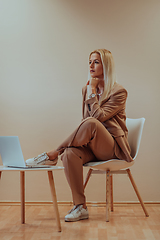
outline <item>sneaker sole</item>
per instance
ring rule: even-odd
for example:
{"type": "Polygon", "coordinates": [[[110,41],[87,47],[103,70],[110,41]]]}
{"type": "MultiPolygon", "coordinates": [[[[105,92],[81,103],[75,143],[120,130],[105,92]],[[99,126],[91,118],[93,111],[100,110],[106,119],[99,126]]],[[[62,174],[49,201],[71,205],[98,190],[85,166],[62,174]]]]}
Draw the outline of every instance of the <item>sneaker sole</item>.
{"type": "Polygon", "coordinates": [[[55,166],[56,165],[58,161],[58,156],[56,159],[52,160],[47,160],[43,163],[33,164],[34,163],[30,164],[27,164],[26,162],[26,166],[30,167],[35,166],[33,167],[38,166],[46,166],[44,165],[55,166]]]}
{"type": "Polygon", "coordinates": [[[89,218],[89,216],[85,216],[76,218],[73,219],[65,218],[65,222],[73,222],[81,220],[84,220],[89,218]]]}

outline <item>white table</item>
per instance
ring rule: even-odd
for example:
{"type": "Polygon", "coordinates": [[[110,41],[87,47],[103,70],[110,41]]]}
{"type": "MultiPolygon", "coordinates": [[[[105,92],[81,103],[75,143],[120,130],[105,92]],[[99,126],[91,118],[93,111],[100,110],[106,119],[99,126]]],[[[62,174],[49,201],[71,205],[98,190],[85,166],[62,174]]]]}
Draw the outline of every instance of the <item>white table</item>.
{"type": "Polygon", "coordinates": [[[53,204],[55,212],[57,227],[59,232],[61,232],[61,225],[60,221],[58,208],[57,201],[56,193],[55,188],[54,180],[52,171],[55,170],[60,170],[64,169],[63,167],[55,166],[54,166],[47,168],[15,168],[0,166],[0,178],[1,180],[1,175],[3,171],[19,171],[20,173],[20,179],[21,203],[21,223],[24,224],[25,222],[25,172],[28,171],[46,171],[48,172],[48,176],[50,187],[53,204]]]}

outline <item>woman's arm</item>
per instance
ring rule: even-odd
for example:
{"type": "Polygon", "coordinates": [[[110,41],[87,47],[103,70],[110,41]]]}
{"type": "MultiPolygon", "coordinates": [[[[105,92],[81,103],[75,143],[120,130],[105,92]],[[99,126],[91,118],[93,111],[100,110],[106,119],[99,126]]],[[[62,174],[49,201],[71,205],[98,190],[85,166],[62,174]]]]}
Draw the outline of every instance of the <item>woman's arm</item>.
{"type": "Polygon", "coordinates": [[[99,82],[99,79],[97,78],[93,78],[88,81],[86,86],[87,86],[86,100],[87,99],[89,99],[91,95],[92,94],[96,95],[96,89],[99,82]]]}
{"type": "Polygon", "coordinates": [[[86,106],[90,117],[93,117],[97,119],[101,122],[104,122],[112,117],[118,113],[121,109],[125,108],[125,105],[127,97],[127,91],[123,88],[120,89],[116,91],[112,94],[110,96],[106,101],[106,103],[104,99],[104,102],[100,107],[97,97],[94,97],[85,101],[85,104],[86,106]]]}

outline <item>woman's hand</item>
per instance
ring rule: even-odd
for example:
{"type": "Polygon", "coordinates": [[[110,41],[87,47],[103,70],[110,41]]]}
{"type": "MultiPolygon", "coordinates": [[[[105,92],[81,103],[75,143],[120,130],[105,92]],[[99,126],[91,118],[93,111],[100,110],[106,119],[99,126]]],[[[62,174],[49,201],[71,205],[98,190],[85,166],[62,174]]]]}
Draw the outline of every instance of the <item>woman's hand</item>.
{"type": "Polygon", "coordinates": [[[92,93],[96,93],[96,89],[98,85],[99,81],[99,79],[97,78],[91,78],[87,83],[86,85],[88,86],[88,94],[90,95],[92,93]]]}
{"type": "Polygon", "coordinates": [[[99,81],[99,79],[97,78],[91,78],[89,82],[90,85],[92,89],[96,89],[98,85],[99,81]]]}
{"type": "Polygon", "coordinates": [[[99,81],[97,78],[92,78],[89,80],[88,81],[86,85],[87,87],[87,97],[89,100],[90,95],[92,94],[96,94],[96,89],[98,85],[99,81]]]}
{"type": "Polygon", "coordinates": [[[91,78],[87,83],[87,93],[89,97],[91,93],[96,94],[97,90],[99,87],[99,85],[102,85],[102,89],[104,86],[104,80],[103,79],[95,78],[91,78]]]}
{"type": "Polygon", "coordinates": [[[90,78],[92,79],[88,80],[86,85],[90,85],[91,87],[96,88],[99,82],[99,79],[97,78],[90,78]]]}

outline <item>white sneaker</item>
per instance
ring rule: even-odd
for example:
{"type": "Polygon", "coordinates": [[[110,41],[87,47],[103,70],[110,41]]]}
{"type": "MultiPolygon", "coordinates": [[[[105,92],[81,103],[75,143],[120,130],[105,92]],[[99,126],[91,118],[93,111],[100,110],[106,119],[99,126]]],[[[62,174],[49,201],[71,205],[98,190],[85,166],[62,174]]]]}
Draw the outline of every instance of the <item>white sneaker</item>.
{"type": "Polygon", "coordinates": [[[57,156],[57,158],[53,160],[49,160],[49,158],[47,154],[45,153],[47,152],[45,152],[41,154],[36,157],[26,160],[26,162],[25,162],[27,166],[43,165],[56,165],[58,158],[57,156]]]}
{"type": "Polygon", "coordinates": [[[89,215],[87,207],[86,208],[85,210],[83,207],[83,205],[78,205],[80,206],[75,206],[74,208],[70,210],[69,215],[68,213],[65,217],[65,221],[68,222],[72,222],[80,220],[87,219],[89,218],[89,215]]]}

